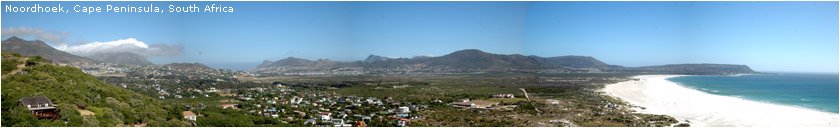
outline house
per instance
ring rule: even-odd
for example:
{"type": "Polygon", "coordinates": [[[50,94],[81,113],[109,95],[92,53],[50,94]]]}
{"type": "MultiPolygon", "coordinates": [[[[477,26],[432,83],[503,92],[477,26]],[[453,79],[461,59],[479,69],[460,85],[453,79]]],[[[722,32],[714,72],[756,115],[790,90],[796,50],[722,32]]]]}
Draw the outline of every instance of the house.
{"type": "Polygon", "coordinates": [[[343,119],[347,117],[348,115],[346,113],[342,112],[337,116],[343,119]]]}
{"type": "Polygon", "coordinates": [[[146,127],[147,125],[147,123],[144,123],[140,122],[138,123],[134,123],[129,126],[136,127],[146,127]]]}
{"type": "Polygon", "coordinates": [[[307,113],[303,112],[296,110],[295,110],[292,112],[297,113],[300,117],[304,117],[307,115],[305,114],[307,113]]]}
{"type": "Polygon", "coordinates": [[[227,109],[229,108],[233,109],[238,110],[237,106],[239,105],[235,104],[222,104],[220,105],[223,109],[227,109]]]}
{"type": "Polygon", "coordinates": [[[453,102],[451,103],[450,104],[450,105],[458,107],[462,107],[471,108],[477,106],[473,103],[469,102],[453,102]]]}
{"type": "Polygon", "coordinates": [[[304,124],[305,125],[311,124],[313,126],[317,123],[315,119],[309,119],[305,121],[304,124]]]}
{"type": "Polygon", "coordinates": [[[390,118],[396,121],[396,126],[400,127],[404,127],[408,125],[410,121],[410,120],[406,118],[396,117],[392,117],[390,118]]]}
{"type": "Polygon", "coordinates": [[[37,96],[29,97],[24,97],[20,99],[19,100],[19,104],[22,106],[27,108],[36,118],[43,119],[58,119],[59,117],[59,111],[48,97],[41,95],[37,96]]]}
{"type": "Polygon", "coordinates": [[[405,106],[400,107],[398,109],[398,113],[410,113],[411,112],[409,107],[405,106]]]}
{"type": "Polygon", "coordinates": [[[341,127],[342,124],[344,124],[344,120],[342,119],[332,119],[329,121],[333,123],[331,124],[338,125],[335,127],[341,127]]]}
{"type": "Polygon", "coordinates": [[[449,104],[456,107],[471,108],[480,108],[484,109],[485,108],[489,108],[495,106],[499,104],[498,102],[483,100],[472,100],[474,101],[460,102],[453,102],[449,104]]]}
{"type": "Polygon", "coordinates": [[[370,121],[371,119],[371,117],[369,116],[359,114],[355,114],[354,116],[361,119],[361,120],[365,120],[370,121]]]}
{"type": "Polygon", "coordinates": [[[547,105],[548,104],[556,105],[560,103],[559,100],[552,99],[549,99],[545,100],[547,105]]]}
{"type": "Polygon", "coordinates": [[[323,121],[329,121],[331,118],[332,113],[326,112],[321,112],[320,115],[320,119],[323,121]]]}
{"type": "Polygon", "coordinates": [[[499,104],[499,102],[484,100],[473,100],[475,101],[470,101],[475,104],[475,108],[490,108],[499,104]]]}
{"type": "Polygon", "coordinates": [[[197,120],[197,115],[194,113],[190,111],[183,111],[182,114],[184,118],[188,120],[195,121],[197,120]]]}
{"type": "Polygon", "coordinates": [[[270,113],[273,114],[278,112],[277,109],[272,107],[272,108],[265,110],[266,113],[270,113]]]}
{"type": "Polygon", "coordinates": [[[492,95],[492,98],[515,98],[513,94],[494,94],[496,95],[492,95]]]}
{"type": "Polygon", "coordinates": [[[367,126],[364,120],[360,120],[355,123],[355,127],[366,127],[367,126]]]}

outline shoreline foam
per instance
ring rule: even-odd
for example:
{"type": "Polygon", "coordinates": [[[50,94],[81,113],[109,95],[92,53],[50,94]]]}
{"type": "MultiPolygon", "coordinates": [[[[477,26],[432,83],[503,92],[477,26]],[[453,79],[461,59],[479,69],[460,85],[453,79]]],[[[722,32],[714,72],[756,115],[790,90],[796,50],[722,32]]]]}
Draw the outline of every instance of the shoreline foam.
{"type": "Polygon", "coordinates": [[[631,104],[643,107],[647,109],[637,109],[637,112],[653,114],[669,115],[681,121],[688,120],[692,126],[709,126],[714,127],[721,126],[725,127],[730,126],[756,126],[789,127],[836,127],[840,126],[840,114],[826,112],[798,107],[754,101],[733,97],[709,94],[701,91],[688,88],[667,80],[667,78],[676,77],[681,75],[643,75],[632,77],[640,79],[637,81],[628,81],[607,85],[600,90],[611,96],[617,97],[631,104]]]}

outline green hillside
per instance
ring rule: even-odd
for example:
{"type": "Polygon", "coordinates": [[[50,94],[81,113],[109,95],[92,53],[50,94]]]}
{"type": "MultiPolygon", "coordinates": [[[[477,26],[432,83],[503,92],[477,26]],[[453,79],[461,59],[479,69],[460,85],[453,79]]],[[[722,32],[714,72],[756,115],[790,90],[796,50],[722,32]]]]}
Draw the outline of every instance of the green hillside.
{"type": "Polygon", "coordinates": [[[183,109],[176,106],[170,105],[141,94],[102,82],[74,67],[55,65],[40,57],[24,57],[17,54],[3,53],[2,58],[2,126],[125,126],[136,124],[145,124],[149,126],[190,126],[191,123],[182,119],[180,113],[183,109]],[[18,100],[24,97],[36,96],[39,95],[47,96],[58,107],[60,118],[55,120],[45,119],[36,119],[26,108],[18,104],[18,100]],[[93,112],[95,114],[82,116],[77,106],[84,106],[83,113],[93,112]]]}

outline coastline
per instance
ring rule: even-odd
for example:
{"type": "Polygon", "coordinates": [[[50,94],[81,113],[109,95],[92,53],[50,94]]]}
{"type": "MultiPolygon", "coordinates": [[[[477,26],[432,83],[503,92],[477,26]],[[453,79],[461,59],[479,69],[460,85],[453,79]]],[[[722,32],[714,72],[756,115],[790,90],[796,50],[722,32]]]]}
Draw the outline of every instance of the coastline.
{"type": "Polygon", "coordinates": [[[607,95],[619,98],[633,105],[644,107],[646,109],[635,108],[637,112],[643,113],[669,115],[683,122],[687,121],[692,126],[729,127],[763,126],[782,127],[836,127],[840,126],[840,114],[808,109],[799,107],[754,101],[733,97],[709,94],[701,91],[688,88],[667,80],[669,78],[681,76],[684,75],[642,75],[632,77],[640,80],[635,80],[606,85],[601,91],[606,93],[607,95]]]}

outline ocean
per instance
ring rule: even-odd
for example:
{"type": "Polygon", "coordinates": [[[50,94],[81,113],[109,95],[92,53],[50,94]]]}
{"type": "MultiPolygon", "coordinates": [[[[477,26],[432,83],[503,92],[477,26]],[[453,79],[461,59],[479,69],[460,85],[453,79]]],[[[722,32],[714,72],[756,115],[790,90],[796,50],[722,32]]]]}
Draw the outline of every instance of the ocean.
{"type": "Polygon", "coordinates": [[[667,79],[686,87],[712,94],[737,97],[749,100],[772,103],[774,104],[791,105],[827,112],[838,113],[838,74],[815,74],[793,73],[777,73],[773,74],[757,74],[734,76],[684,76],[671,78],[667,79]]]}

